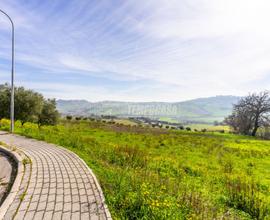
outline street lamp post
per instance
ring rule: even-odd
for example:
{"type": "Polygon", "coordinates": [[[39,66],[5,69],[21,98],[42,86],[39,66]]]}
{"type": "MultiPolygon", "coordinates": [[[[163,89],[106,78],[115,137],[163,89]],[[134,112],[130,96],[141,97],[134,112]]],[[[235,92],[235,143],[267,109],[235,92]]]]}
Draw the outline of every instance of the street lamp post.
{"type": "Polygon", "coordinates": [[[10,114],[10,132],[13,133],[14,131],[14,47],[15,41],[14,28],[14,24],[11,18],[7,13],[0,9],[0,12],[6,16],[11,23],[12,29],[12,59],[11,76],[11,91],[10,114]]]}

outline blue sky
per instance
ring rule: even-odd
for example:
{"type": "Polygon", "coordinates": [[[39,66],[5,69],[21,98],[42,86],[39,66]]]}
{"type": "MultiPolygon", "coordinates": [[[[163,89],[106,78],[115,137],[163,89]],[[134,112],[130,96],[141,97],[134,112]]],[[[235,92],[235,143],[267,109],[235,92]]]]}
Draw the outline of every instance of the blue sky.
{"type": "MultiPolygon", "coordinates": [[[[260,91],[270,88],[270,32],[269,28],[270,12],[270,2],[266,0],[149,0],[61,0],[54,1],[28,0],[1,0],[0,7],[12,16],[16,26],[16,84],[25,86],[43,93],[47,97],[51,97],[67,99],[86,99],[90,101],[110,100],[129,101],[178,101],[201,97],[220,95],[245,95],[249,92],[260,91]]],[[[10,45],[9,24],[4,16],[0,16],[0,84],[9,81],[10,69],[10,45]]]]}

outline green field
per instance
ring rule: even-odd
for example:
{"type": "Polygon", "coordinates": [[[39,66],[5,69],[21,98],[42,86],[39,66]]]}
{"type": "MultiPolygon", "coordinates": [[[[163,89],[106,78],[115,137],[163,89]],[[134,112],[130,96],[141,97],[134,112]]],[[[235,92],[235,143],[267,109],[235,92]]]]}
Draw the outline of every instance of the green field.
{"type": "MultiPolygon", "coordinates": [[[[39,129],[36,124],[27,123],[22,127],[20,123],[16,123],[16,133],[64,146],[76,153],[92,168],[103,188],[107,203],[114,219],[259,219],[270,219],[270,141],[259,140],[247,137],[228,134],[179,131],[172,131],[103,123],[85,121],[77,122],[69,122],[63,121],[57,126],[45,126],[39,129]]],[[[8,120],[1,120],[0,125],[1,130],[7,130],[9,125],[8,120]]]]}
{"type": "Polygon", "coordinates": [[[199,130],[206,129],[208,131],[222,131],[220,130],[228,131],[230,130],[228,126],[224,126],[218,125],[216,126],[212,124],[189,124],[185,125],[185,127],[189,127],[193,130],[196,130],[194,129],[201,131],[199,130]]]}

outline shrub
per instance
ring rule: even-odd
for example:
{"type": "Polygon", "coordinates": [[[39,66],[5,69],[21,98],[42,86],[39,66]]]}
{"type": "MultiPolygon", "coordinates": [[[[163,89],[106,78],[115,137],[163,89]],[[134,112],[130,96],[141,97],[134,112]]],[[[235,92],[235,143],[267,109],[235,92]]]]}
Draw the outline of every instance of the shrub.
{"type": "Polygon", "coordinates": [[[80,121],[82,118],[79,116],[75,117],[76,122],[77,121],[80,121]]]}
{"type": "Polygon", "coordinates": [[[71,121],[73,117],[70,115],[68,115],[67,114],[66,119],[70,121],[70,119],[71,121]]]}
{"type": "Polygon", "coordinates": [[[10,120],[6,119],[1,119],[0,122],[0,127],[5,130],[9,130],[10,126],[10,120]]]}

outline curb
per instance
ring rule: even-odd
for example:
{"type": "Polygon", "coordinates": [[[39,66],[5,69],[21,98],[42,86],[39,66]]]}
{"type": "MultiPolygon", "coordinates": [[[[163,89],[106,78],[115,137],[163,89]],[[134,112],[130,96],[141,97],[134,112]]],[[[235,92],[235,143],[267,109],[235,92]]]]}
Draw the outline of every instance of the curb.
{"type": "Polygon", "coordinates": [[[0,150],[8,155],[12,158],[14,159],[14,160],[17,164],[17,174],[15,179],[13,183],[9,193],[0,207],[0,219],[3,219],[9,207],[14,200],[19,190],[21,181],[23,176],[24,170],[22,162],[22,158],[17,152],[9,150],[1,145],[0,146],[0,150]]]}

